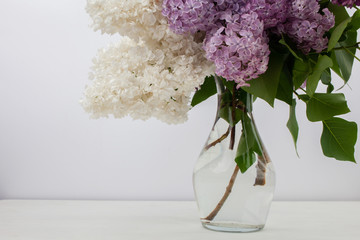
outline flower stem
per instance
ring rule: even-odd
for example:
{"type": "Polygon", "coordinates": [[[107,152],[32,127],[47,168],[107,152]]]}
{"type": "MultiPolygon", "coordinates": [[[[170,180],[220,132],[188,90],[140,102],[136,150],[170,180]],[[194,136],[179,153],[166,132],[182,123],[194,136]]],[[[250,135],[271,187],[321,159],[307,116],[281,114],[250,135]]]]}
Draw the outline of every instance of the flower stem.
{"type": "MultiPolygon", "coordinates": [[[[336,51],[339,50],[345,50],[351,48],[357,48],[358,50],[360,43],[360,42],[355,43],[354,45],[348,46],[344,46],[338,47],[331,49],[336,51]]],[[[312,52],[308,54],[311,55],[320,54],[316,52],[312,52]]],[[[319,52],[322,53],[328,53],[327,49],[326,51],[319,52]]]]}
{"type": "Polygon", "coordinates": [[[232,150],[234,149],[235,139],[235,129],[236,122],[235,124],[236,113],[236,109],[237,103],[235,95],[236,89],[236,85],[234,85],[232,95],[232,106],[231,119],[232,117],[231,123],[232,127],[231,129],[231,133],[230,144],[229,149],[232,150]]]}
{"type": "Polygon", "coordinates": [[[255,180],[254,186],[262,186],[266,184],[266,161],[263,157],[259,155],[258,158],[258,163],[256,169],[257,167],[257,176],[255,180]]]}
{"type": "Polygon", "coordinates": [[[216,207],[204,220],[211,221],[212,221],[221,209],[232,191],[235,181],[239,171],[239,168],[237,164],[236,166],[230,180],[225,192],[223,196],[219,202],[216,207]]]}
{"type": "Polygon", "coordinates": [[[227,138],[230,132],[231,127],[229,125],[229,128],[228,128],[226,133],[224,134],[219,138],[213,142],[209,144],[205,147],[205,150],[209,150],[208,149],[215,146],[219,143],[220,143],[227,138]]]}
{"type": "Polygon", "coordinates": [[[350,46],[345,46],[334,48],[332,49],[335,50],[342,50],[352,48],[358,48],[360,43],[360,42],[355,43],[354,45],[350,46]]]}
{"type": "MultiPolygon", "coordinates": [[[[234,185],[237,176],[239,171],[239,166],[236,164],[235,168],[225,192],[223,196],[215,208],[204,220],[211,221],[214,219],[223,206],[230,194],[234,185]]],[[[236,126],[235,122],[237,101],[235,95],[236,88],[235,84],[233,89],[232,96],[232,104],[231,119],[230,124],[228,130],[220,139],[224,136],[227,137],[229,133],[229,132],[231,128],[231,133],[229,149],[232,150],[234,149],[235,139],[235,133],[236,126]]]]}
{"type": "Polygon", "coordinates": [[[258,157],[257,171],[257,175],[255,181],[254,186],[264,186],[266,183],[266,170],[267,164],[271,162],[270,158],[269,158],[267,153],[265,149],[263,149],[263,153],[262,157],[260,154],[258,157]]]}
{"type": "Polygon", "coordinates": [[[360,59],[354,54],[349,50],[346,48],[344,49],[357,60],[360,61],[360,59]]]}
{"type": "MultiPolygon", "coordinates": [[[[217,215],[222,208],[231,193],[236,179],[240,169],[236,163],[234,170],[224,194],[214,209],[207,217],[202,219],[209,222],[213,220],[217,215]]],[[[266,184],[266,165],[271,162],[265,149],[262,144],[260,139],[259,139],[263,152],[262,156],[258,155],[257,174],[255,181],[254,186],[262,186],[266,184]]],[[[226,133],[217,140],[207,146],[206,149],[211,147],[224,140],[229,134],[231,129],[231,135],[229,149],[232,150],[234,149],[235,139],[235,116],[236,118],[235,112],[237,105],[235,94],[236,89],[234,88],[233,92],[232,103],[232,121],[230,121],[230,125],[226,133]]],[[[255,128],[256,128],[252,113],[249,113],[255,128]]],[[[256,135],[259,136],[258,132],[256,131],[256,135]]]]}
{"type": "Polygon", "coordinates": [[[258,155],[258,162],[256,167],[257,169],[257,175],[255,181],[254,186],[264,186],[266,183],[266,176],[267,164],[271,162],[270,158],[259,136],[254,118],[252,113],[249,113],[251,119],[254,126],[255,132],[258,137],[258,140],[262,150],[262,155],[258,155]]]}

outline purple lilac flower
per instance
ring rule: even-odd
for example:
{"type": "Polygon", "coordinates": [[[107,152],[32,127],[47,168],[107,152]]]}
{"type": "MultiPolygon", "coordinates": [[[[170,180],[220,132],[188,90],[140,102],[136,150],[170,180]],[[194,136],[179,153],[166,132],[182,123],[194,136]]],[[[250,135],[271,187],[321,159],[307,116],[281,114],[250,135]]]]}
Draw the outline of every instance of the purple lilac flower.
{"type": "Polygon", "coordinates": [[[287,21],[283,24],[279,24],[277,28],[280,33],[284,33],[292,39],[297,45],[300,50],[301,50],[307,55],[313,48],[316,52],[320,52],[326,48],[328,43],[328,38],[323,35],[328,31],[334,26],[335,22],[335,17],[327,8],[323,9],[323,14],[319,13],[320,9],[320,6],[317,0],[293,0],[290,5],[288,11],[287,21]]]}
{"type": "Polygon", "coordinates": [[[249,0],[212,0],[212,2],[214,2],[216,6],[216,9],[218,12],[223,11],[231,12],[236,13],[241,13],[246,4],[249,0]]]}
{"type": "Polygon", "coordinates": [[[213,22],[216,14],[213,1],[209,0],[163,0],[163,7],[162,14],[168,18],[169,24],[171,29],[176,33],[181,34],[189,32],[194,33],[200,30],[205,32],[213,22]]]}
{"type": "Polygon", "coordinates": [[[264,21],[264,25],[265,29],[271,28],[276,26],[280,23],[282,23],[286,20],[288,12],[288,0],[251,0],[251,10],[256,12],[259,16],[260,19],[264,21]]]}
{"type": "Polygon", "coordinates": [[[268,39],[264,31],[264,27],[263,23],[255,12],[250,12],[252,13],[229,15],[223,15],[221,19],[226,22],[226,28],[219,23],[218,29],[214,29],[208,33],[204,43],[204,48],[207,54],[207,58],[215,63],[216,69],[216,74],[220,75],[228,80],[232,80],[238,83],[237,87],[249,85],[246,81],[256,78],[267,70],[267,67],[270,53],[268,43],[268,39]]]}
{"type": "MultiPolygon", "coordinates": [[[[274,31],[278,34],[285,34],[295,42],[300,50],[306,54],[313,50],[319,52],[327,47],[328,40],[324,35],[334,24],[334,16],[327,8],[320,13],[320,6],[318,0],[164,0],[162,14],[168,18],[170,28],[177,34],[194,33],[201,31],[206,32],[206,37],[204,41],[204,47],[207,58],[215,63],[217,74],[227,79],[237,82],[239,86],[248,85],[246,81],[256,78],[267,70],[270,53],[267,34],[274,31]]],[[[348,1],[338,1],[339,2],[348,4],[348,1]]]]}
{"type": "Polygon", "coordinates": [[[332,1],[335,5],[336,4],[349,7],[353,7],[355,5],[359,6],[360,4],[360,0],[334,0],[332,1]]]}
{"type": "Polygon", "coordinates": [[[162,6],[163,7],[162,14],[167,17],[169,22],[170,28],[176,33],[181,34],[191,32],[189,33],[194,33],[198,31],[208,31],[215,27],[216,29],[216,24],[224,13],[236,13],[240,14],[243,10],[246,0],[164,0],[162,6]]]}

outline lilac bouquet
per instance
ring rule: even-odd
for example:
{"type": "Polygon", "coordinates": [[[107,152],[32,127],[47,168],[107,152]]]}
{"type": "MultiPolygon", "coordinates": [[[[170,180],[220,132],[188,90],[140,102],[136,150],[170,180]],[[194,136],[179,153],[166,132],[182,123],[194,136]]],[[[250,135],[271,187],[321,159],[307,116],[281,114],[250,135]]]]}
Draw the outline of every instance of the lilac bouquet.
{"type": "MultiPolygon", "coordinates": [[[[324,154],[329,157],[354,162],[354,147],[357,136],[357,125],[335,116],[349,112],[344,94],[335,92],[331,74],[337,74],[346,84],[350,78],[353,62],[358,48],[357,34],[360,24],[359,0],[162,0],[140,0],[128,1],[106,0],[88,0],[86,9],[93,20],[93,28],[104,33],[113,34],[117,33],[122,36],[119,42],[101,50],[95,59],[91,74],[92,84],[86,87],[85,95],[81,102],[85,110],[95,118],[112,115],[119,118],[129,115],[135,119],[145,120],[151,117],[155,117],[167,123],[181,123],[187,119],[187,113],[191,108],[216,93],[215,78],[223,83],[229,95],[234,96],[234,101],[226,104],[240,109],[244,93],[266,100],[272,107],[276,99],[288,103],[290,107],[289,129],[296,144],[299,130],[295,116],[296,98],[307,104],[307,118],[313,122],[322,121],[324,127],[321,142],[324,154]],[[319,84],[327,85],[327,91],[322,93],[316,91],[319,84]],[[355,8],[354,16],[350,16],[344,7],[355,8]]],[[[231,121],[240,122],[236,118],[231,121]]]]}

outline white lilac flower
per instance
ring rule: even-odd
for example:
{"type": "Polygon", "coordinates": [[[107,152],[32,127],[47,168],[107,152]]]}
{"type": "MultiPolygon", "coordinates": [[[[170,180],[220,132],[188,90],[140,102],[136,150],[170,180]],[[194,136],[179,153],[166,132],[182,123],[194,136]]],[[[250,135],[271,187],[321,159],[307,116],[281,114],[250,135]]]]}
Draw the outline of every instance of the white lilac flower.
{"type": "Polygon", "coordinates": [[[166,19],[161,15],[161,4],[159,0],[87,0],[86,12],[89,14],[93,21],[92,26],[95,31],[99,30],[103,33],[113,34],[118,33],[123,36],[127,36],[136,40],[140,38],[147,40],[148,39],[160,40],[163,36],[168,27],[166,19]]]}
{"type": "Polygon", "coordinates": [[[99,51],[93,65],[91,75],[92,81],[85,91],[85,96],[81,101],[83,107],[94,118],[113,116],[119,118],[129,115],[133,118],[145,120],[154,117],[168,123],[181,123],[187,119],[187,113],[190,108],[189,103],[191,94],[201,85],[205,77],[214,72],[213,64],[206,60],[201,43],[196,43],[193,36],[187,35],[177,35],[170,30],[166,19],[161,13],[161,2],[157,0],[88,0],[87,10],[94,22],[94,30],[100,30],[104,33],[118,33],[123,36],[119,42],[99,51]]]}
{"type": "Polygon", "coordinates": [[[98,55],[94,60],[94,64],[92,68],[92,83],[85,89],[85,96],[81,103],[85,110],[90,113],[93,118],[106,117],[112,114],[115,118],[119,118],[129,115],[133,118],[145,120],[151,117],[154,117],[167,123],[183,123],[187,118],[187,113],[190,108],[189,103],[191,94],[202,82],[205,76],[211,74],[212,70],[210,66],[201,53],[196,53],[199,49],[194,49],[194,47],[201,49],[191,38],[186,39],[182,41],[175,51],[170,50],[170,46],[150,45],[136,42],[124,36],[119,43],[109,46],[108,48],[99,50],[98,55]]]}

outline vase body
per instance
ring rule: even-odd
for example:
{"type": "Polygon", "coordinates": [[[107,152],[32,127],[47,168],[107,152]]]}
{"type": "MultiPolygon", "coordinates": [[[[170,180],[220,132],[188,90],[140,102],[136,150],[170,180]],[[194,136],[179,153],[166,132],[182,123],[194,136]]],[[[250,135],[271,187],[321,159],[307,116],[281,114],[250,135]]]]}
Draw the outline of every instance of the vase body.
{"type": "Polygon", "coordinates": [[[249,232],[261,230],[265,224],[272,200],[275,186],[275,172],[272,163],[256,128],[252,113],[252,100],[251,95],[245,93],[243,97],[244,101],[238,101],[236,105],[233,101],[226,105],[223,99],[229,99],[229,91],[224,86],[220,79],[216,78],[218,93],[218,107],[216,119],[207,141],[194,168],[193,177],[193,184],[201,220],[204,227],[213,230],[235,232],[249,232]]]}

